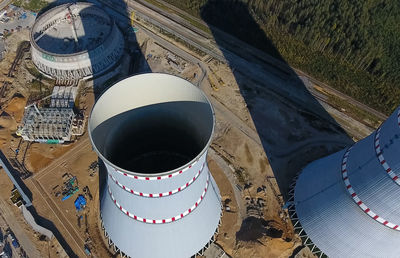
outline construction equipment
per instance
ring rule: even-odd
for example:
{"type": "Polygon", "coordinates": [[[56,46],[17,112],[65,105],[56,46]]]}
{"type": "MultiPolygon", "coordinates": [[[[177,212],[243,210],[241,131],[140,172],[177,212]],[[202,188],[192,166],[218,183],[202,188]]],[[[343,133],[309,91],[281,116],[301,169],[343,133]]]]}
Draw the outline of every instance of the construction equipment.
{"type": "Polygon", "coordinates": [[[61,194],[60,187],[61,186],[57,185],[54,187],[53,188],[51,193],[54,194],[55,197],[59,197],[61,194]]]}
{"type": "Polygon", "coordinates": [[[209,68],[213,75],[217,80],[219,84],[219,85],[224,86],[225,86],[225,84],[221,77],[220,78],[210,66],[209,68]]]}
{"type": "Polygon", "coordinates": [[[64,183],[62,191],[62,201],[66,200],[72,196],[74,194],[79,191],[79,188],[77,178],[68,173],[66,173],[62,176],[64,180],[64,183]]]}
{"type": "Polygon", "coordinates": [[[97,160],[95,161],[93,161],[89,166],[88,171],[91,173],[89,174],[92,178],[98,170],[99,164],[97,160]]]}
{"type": "Polygon", "coordinates": [[[135,31],[135,34],[138,30],[139,29],[134,26],[134,21],[135,15],[134,11],[132,11],[131,16],[131,26],[133,30],[134,33],[135,31]]]}
{"type": "Polygon", "coordinates": [[[208,80],[212,89],[215,91],[219,91],[219,89],[216,85],[214,81],[211,77],[212,76],[208,75],[208,80]]]}
{"type": "Polygon", "coordinates": [[[88,186],[85,186],[83,189],[83,191],[86,197],[87,195],[91,201],[92,199],[93,201],[93,197],[88,186]]]}
{"type": "Polygon", "coordinates": [[[85,253],[89,256],[91,255],[91,252],[89,247],[86,243],[84,246],[85,253]]]}

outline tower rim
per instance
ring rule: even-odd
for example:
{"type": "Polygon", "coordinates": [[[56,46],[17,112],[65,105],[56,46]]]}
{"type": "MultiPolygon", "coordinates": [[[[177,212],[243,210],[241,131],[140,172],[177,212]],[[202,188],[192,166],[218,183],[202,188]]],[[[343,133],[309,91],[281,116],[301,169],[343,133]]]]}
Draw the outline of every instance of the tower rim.
{"type": "Polygon", "coordinates": [[[88,132],[90,141],[93,149],[101,160],[106,164],[112,167],[116,171],[128,176],[133,177],[136,179],[151,180],[158,180],[171,177],[177,175],[190,168],[199,162],[202,158],[207,156],[208,149],[212,143],[215,127],[215,111],[209,99],[203,91],[194,85],[189,81],[180,77],[173,75],[165,73],[159,72],[153,72],[149,73],[145,73],[137,74],[133,76],[123,79],[114,84],[113,87],[106,90],[100,95],[93,107],[90,113],[88,121],[88,132]],[[163,76],[173,78],[177,80],[181,80],[191,87],[196,90],[206,102],[210,109],[212,116],[212,121],[211,130],[209,134],[209,138],[207,142],[202,149],[194,158],[187,162],[183,165],[173,169],[157,173],[142,173],[125,169],[115,164],[105,157],[98,148],[93,137],[92,132],[98,125],[92,128],[92,124],[91,122],[94,110],[95,110],[96,106],[104,95],[109,90],[116,87],[121,81],[129,80],[134,77],[149,77],[154,75],[163,76]]]}

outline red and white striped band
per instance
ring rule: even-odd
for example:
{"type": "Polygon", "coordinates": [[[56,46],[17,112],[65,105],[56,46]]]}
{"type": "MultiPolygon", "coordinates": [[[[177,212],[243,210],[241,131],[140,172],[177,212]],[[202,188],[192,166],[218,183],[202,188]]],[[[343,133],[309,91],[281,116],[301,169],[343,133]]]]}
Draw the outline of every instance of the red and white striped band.
{"type": "Polygon", "coordinates": [[[351,147],[346,150],[346,151],[343,157],[342,164],[342,177],[347,190],[355,202],[364,212],[375,220],[384,225],[392,229],[394,229],[400,231],[400,229],[398,225],[392,223],[381,217],[375,213],[362,202],[352,187],[348,177],[347,166],[347,162],[350,150],[353,148],[351,147]]]}
{"type": "Polygon", "coordinates": [[[191,168],[199,161],[197,160],[187,167],[179,171],[175,172],[171,174],[160,176],[153,176],[147,177],[132,175],[125,173],[114,168],[115,171],[123,175],[134,179],[143,180],[160,180],[170,178],[178,175],[181,174],[187,170],[191,168]]]}
{"type": "Polygon", "coordinates": [[[190,185],[196,180],[203,170],[205,166],[204,162],[202,166],[200,169],[192,179],[188,182],[182,186],[174,190],[162,193],[145,193],[136,191],[122,184],[109,172],[109,177],[119,186],[126,191],[132,194],[140,196],[153,198],[162,197],[168,196],[174,194],[183,190],[190,185]]]}
{"type": "Polygon", "coordinates": [[[400,178],[394,173],[389,165],[385,159],[383,155],[383,153],[380,146],[380,135],[381,127],[379,127],[376,132],[375,137],[375,148],[376,154],[380,163],[388,175],[390,176],[393,181],[399,185],[400,185],[400,178]]]}
{"type": "Polygon", "coordinates": [[[399,108],[397,116],[398,120],[397,119],[398,123],[399,128],[400,126],[400,108],[399,108]]]}
{"type": "Polygon", "coordinates": [[[195,210],[201,202],[203,200],[208,188],[209,184],[209,175],[208,173],[206,184],[204,189],[200,197],[193,206],[188,209],[182,213],[170,218],[160,219],[155,219],[143,218],[136,215],[128,211],[119,204],[113,195],[109,186],[108,189],[111,198],[116,206],[126,215],[130,217],[135,220],[150,224],[161,224],[173,222],[178,220],[186,216],[195,210]]]}

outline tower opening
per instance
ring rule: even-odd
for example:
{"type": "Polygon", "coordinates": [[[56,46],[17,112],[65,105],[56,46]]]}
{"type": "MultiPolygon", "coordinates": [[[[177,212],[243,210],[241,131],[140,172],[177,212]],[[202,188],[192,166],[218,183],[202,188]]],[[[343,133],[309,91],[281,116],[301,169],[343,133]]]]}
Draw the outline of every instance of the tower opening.
{"type": "Polygon", "coordinates": [[[111,88],[106,95],[101,96],[93,109],[90,122],[92,140],[97,149],[107,161],[116,166],[130,172],[145,174],[156,174],[171,171],[184,166],[201,154],[208,146],[213,131],[214,121],[214,115],[210,104],[201,91],[183,79],[171,76],[152,74],[149,78],[161,76],[176,82],[173,86],[168,86],[168,80],[164,80],[165,86],[155,83],[148,83],[142,87],[140,83],[133,85],[119,88],[115,87],[111,88]],[[142,94],[131,95],[129,104],[120,105],[119,98],[129,98],[130,92],[134,90],[142,94]],[[102,106],[101,103],[108,103],[102,106]]]}

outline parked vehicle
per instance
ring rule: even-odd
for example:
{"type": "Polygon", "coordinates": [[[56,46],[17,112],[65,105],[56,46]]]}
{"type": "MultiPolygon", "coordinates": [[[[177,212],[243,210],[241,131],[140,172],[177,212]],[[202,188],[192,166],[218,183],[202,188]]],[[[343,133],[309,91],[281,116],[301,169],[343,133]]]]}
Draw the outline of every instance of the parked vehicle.
{"type": "Polygon", "coordinates": [[[12,246],[13,244],[14,248],[19,248],[20,246],[20,245],[17,239],[14,238],[12,241],[12,246]]]}

